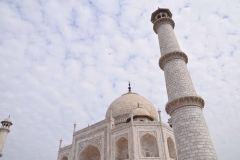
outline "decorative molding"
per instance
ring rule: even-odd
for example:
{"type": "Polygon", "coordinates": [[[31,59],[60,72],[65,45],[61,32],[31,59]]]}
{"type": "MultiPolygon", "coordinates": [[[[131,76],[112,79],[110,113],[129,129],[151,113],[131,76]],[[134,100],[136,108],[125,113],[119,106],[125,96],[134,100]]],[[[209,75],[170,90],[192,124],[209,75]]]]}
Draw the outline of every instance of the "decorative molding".
{"type": "Polygon", "coordinates": [[[148,133],[149,134],[153,135],[153,137],[154,135],[157,140],[157,132],[155,131],[139,131],[139,138],[140,140],[142,136],[148,133]]]}
{"type": "Polygon", "coordinates": [[[59,150],[60,152],[71,149],[72,147],[72,145],[67,145],[69,146],[65,146],[59,149],[61,150],[59,150]]]}
{"type": "Polygon", "coordinates": [[[3,131],[7,132],[8,134],[10,131],[10,129],[1,127],[0,130],[3,131]]]}
{"type": "Polygon", "coordinates": [[[165,140],[166,142],[169,137],[174,141],[175,144],[175,139],[173,135],[172,135],[167,132],[165,132],[165,140]]]}
{"type": "Polygon", "coordinates": [[[103,155],[104,153],[103,157],[104,155],[104,160],[107,159],[107,132],[108,128],[109,127],[105,126],[101,128],[99,128],[93,131],[88,133],[82,134],[79,136],[75,138],[75,143],[74,152],[72,160],[76,160],[76,152],[77,152],[76,148],[77,148],[76,146],[78,141],[80,141],[88,137],[95,135],[95,134],[103,132],[104,134],[104,138],[103,136],[104,142],[103,141],[104,145],[104,151],[103,155]]]}
{"type": "Polygon", "coordinates": [[[78,146],[78,153],[82,153],[80,152],[88,146],[88,145],[92,145],[98,148],[99,150],[100,151],[101,151],[102,141],[102,135],[99,136],[88,140],[86,140],[84,141],[79,143],[78,146]]]}
{"type": "Polygon", "coordinates": [[[115,143],[121,138],[123,137],[127,139],[128,141],[128,133],[124,133],[124,134],[119,135],[115,137],[115,143]]]}
{"type": "Polygon", "coordinates": [[[74,135],[74,136],[77,135],[84,133],[97,127],[105,124],[109,122],[109,121],[105,119],[101,121],[89,126],[84,128],[80,130],[75,132],[74,135]]]}
{"type": "Polygon", "coordinates": [[[165,109],[167,113],[167,114],[171,115],[172,112],[178,108],[182,107],[183,106],[187,106],[191,105],[198,106],[201,108],[203,108],[205,103],[203,99],[201,97],[195,96],[187,96],[185,97],[181,97],[173,100],[167,103],[165,109]]]}
{"type": "Polygon", "coordinates": [[[136,125],[134,124],[141,125],[159,125],[161,124],[157,121],[133,121],[135,122],[132,124],[136,125]]]}
{"type": "Polygon", "coordinates": [[[183,52],[172,52],[168,53],[163,56],[159,59],[159,65],[162,70],[164,70],[164,66],[166,63],[167,62],[173,59],[181,59],[185,61],[185,63],[188,63],[188,59],[187,55],[183,52]]]}
{"type": "Polygon", "coordinates": [[[129,94],[134,94],[139,95],[137,93],[133,92],[130,91],[130,92],[120,95],[123,96],[129,94]]]}
{"type": "Polygon", "coordinates": [[[166,18],[161,18],[155,21],[153,27],[154,32],[157,34],[159,34],[157,32],[157,28],[164,23],[169,23],[172,27],[174,30],[175,25],[174,21],[170,18],[168,17],[164,17],[166,18]]]}
{"type": "Polygon", "coordinates": [[[120,130],[123,130],[130,127],[131,125],[131,123],[124,123],[120,124],[114,126],[116,127],[112,129],[111,132],[112,133],[116,132],[120,130]]]}
{"type": "Polygon", "coordinates": [[[115,125],[123,123],[127,123],[126,122],[129,117],[125,117],[127,118],[115,119],[115,125]]]}

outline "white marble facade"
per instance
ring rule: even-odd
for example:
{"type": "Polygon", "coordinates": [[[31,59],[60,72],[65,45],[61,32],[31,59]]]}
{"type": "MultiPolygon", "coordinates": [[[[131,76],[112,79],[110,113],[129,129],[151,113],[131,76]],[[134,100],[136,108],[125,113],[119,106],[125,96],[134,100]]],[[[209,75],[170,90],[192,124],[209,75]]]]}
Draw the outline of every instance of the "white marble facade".
{"type": "Polygon", "coordinates": [[[130,91],[128,93],[124,94],[113,102],[108,109],[104,120],[78,131],[74,132],[72,144],[59,149],[58,160],[125,160],[127,159],[136,160],[140,159],[145,160],[177,160],[175,145],[175,141],[172,128],[163,123],[159,119],[157,111],[151,102],[145,98],[130,91]]]}

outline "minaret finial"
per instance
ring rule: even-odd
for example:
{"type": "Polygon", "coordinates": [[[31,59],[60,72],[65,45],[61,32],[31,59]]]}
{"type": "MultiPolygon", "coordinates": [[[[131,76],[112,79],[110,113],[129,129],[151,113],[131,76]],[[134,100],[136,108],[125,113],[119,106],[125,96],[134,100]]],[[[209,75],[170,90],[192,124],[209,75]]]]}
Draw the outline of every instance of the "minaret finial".
{"type": "Polygon", "coordinates": [[[130,93],[131,91],[131,87],[130,80],[128,85],[129,85],[128,89],[130,93]]]}

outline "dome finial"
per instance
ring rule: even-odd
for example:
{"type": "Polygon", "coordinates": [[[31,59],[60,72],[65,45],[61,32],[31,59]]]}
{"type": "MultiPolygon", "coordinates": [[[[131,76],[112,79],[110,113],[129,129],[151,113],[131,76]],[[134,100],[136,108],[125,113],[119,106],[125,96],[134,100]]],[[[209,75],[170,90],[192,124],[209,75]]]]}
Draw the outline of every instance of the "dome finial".
{"type": "Polygon", "coordinates": [[[131,87],[130,80],[128,85],[129,85],[128,89],[130,93],[131,91],[131,87]]]}

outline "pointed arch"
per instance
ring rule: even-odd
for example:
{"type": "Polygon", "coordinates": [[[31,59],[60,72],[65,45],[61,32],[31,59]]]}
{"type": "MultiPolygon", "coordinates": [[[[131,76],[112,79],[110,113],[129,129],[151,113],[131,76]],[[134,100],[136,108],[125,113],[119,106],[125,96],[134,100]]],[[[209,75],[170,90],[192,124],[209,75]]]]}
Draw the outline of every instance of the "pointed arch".
{"type": "Polygon", "coordinates": [[[176,149],[175,151],[175,146],[174,142],[171,137],[168,137],[167,139],[167,143],[168,147],[169,157],[174,160],[177,160],[176,149]]]}
{"type": "Polygon", "coordinates": [[[69,157],[65,156],[60,160],[68,160],[68,158],[69,157]]]}
{"type": "Polygon", "coordinates": [[[159,157],[159,155],[157,141],[156,137],[148,133],[144,135],[143,135],[140,140],[141,149],[141,153],[143,157],[159,157]]]}
{"type": "Polygon", "coordinates": [[[101,157],[100,152],[98,148],[92,145],[88,145],[81,153],[79,157],[79,160],[100,160],[101,157]]]}
{"type": "Polygon", "coordinates": [[[126,138],[122,137],[120,138],[116,141],[115,150],[115,160],[120,160],[129,159],[128,143],[128,140],[126,138]]]}

